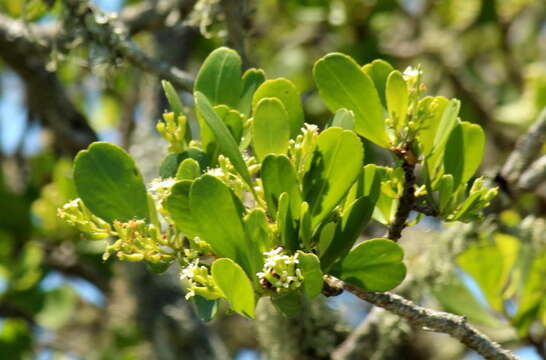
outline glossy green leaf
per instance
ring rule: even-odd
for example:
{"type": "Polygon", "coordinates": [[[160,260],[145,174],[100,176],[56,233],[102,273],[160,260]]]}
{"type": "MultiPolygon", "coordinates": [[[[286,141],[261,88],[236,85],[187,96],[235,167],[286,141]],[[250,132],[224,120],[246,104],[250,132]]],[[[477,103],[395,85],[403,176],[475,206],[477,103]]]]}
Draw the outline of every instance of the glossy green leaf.
{"type": "Polygon", "coordinates": [[[180,164],[185,160],[189,158],[194,160],[198,162],[200,169],[207,169],[210,165],[210,161],[208,155],[199,149],[191,147],[187,149],[181,153],[170,153],[162,160],[159,171],[160,178],[169,178],[176,177],[180,164]]]}
{"type": "Polygon", "coordinates": [[[449,100],[444,97],[425,97],[418,102],[417,111],[418,113],[429,114],[423,120],[423,125],[416,136],[419,141],[422,155],[426,155],[430,154],[434,146],[434,140],[443,115],[449,100]]]}
{"type": "Polygon", "coordinates": [[[225,105],[218,105],[213,108],[217,114],[223,121],[229,130],[238,145],[240,143],[243,133],[244,123],[244,119],[243,115],[236,110],[231,109],[225,105]]]}
{"type": "Polygon", "coordinates": [[[170,192],[170,195],[164,200],[163,205],[175,223],[178,230],[186,234],[189,238],[193,238],[199,235],[199,230],[198,225],[192,216],[190,208],[190,190],[193,182],[189,180],[182,180],[173,185],[170,192]]]}
{"type": "Polygon", "coordinates": [[[353,59],[346,55],[338,53],[332,53],[322,58],[315,63],[313,73],[320,95],[330,111],[335,112],[341,108],[345,108],[354,112],[355,116],[355,128],[356,132],[382,147],[389,147],[390,142],[386,132],[380,99],[372,81],[353,59]]]}
{"type": "Polygon", "coordinates": [[[478,125],[465,122],[460,122],[452,131],[447,141],[444,156],[444,166],[445,172],[451,174],[453,178],[455,188],[462,183],[466,183],[474,174],[480,165],[483,155],[485,143],[485,136],[482,128],[478,125]]]}
{"type": "Polygon", "coordinates": [[[354,117],[354,113],[352,111],[345,109],[341,109],[337,110],[332,121],[331,127],[338,127],[342,128],[346,130],[353,130],[354,128],[355,121],[354,117]]]}
{"type": "Polygon", "coordinates": [[[265,199],[268,207],[268,211],[274,219],[277,213],[279,198],[283,192],[287,192],[289,196],[291,205],[291,213],[298,217],[302,200],[301,192],[295,169],[288,158],[283,155],[269,155],[262,161],[261,174],[265,199]]]}
{"type": "Polygon", "coordinates": [[[388,239],[371,239],[363,242],[351,250],[348,255],[333,267],[332,272],[343,280],[347,282],[369,291],[386,291],[395,287],[401,283],[405,277],[406,273],[406,267],[402,261],[403,257],[403,250],[399,245],[388,239]]]}
{"type": "Polygon", "coordinates": [[[254,242],[260,253],[262,253],[274,247],[275,245],[272,240],[272,236],[270,234],[267,218],[265,213],[262,209],[256,208],[251,211],[245,216],[244,221],[245,230],[249,239],[254,242]]]}
{"type": "Polygon", "coordinates": [[[196,91],[195,96],[196,106],[213,133],[221,153],[228,157],[236,170],[249,186],[253,187],[247,167],[238,148],[237,144],[227,127],[222,120],[216,113],[207,99],[202,93],[196,91]]]}
{"type": "Polygon", "coordinates": [[[409,90],[407,84],[402,75],[399,71],[392,71],[387,79],[386,90],[387,107],[391,119],[394,123],[397,130],[400,130],[405,124],[408,109],[409,99],[409,90]]]}
{"type": "Polygon", "coordinates": [[[310,250],[311,246],[311,239],[313,235],[312,222],[311,215],[309,209],[309,204],[305,201],[301,203],[299,213],[299,223],[298,236],[304,249],[310,250]]]}
{"type": "Polygon", "coordinates": [[[220,180],[210,175],[205,175],[195,181],[191,187],[189,200],[191,215],[202,239],[210,244],[215,254],[219,257],[227,257],[237,262],[250,274],[256,273],[257,250],[253,247],[251,242],[247,239],[242,219],[242,205],[229,188],[220,180]]]}
{"type": "Polygon", "coordinates": [[[191,302],[195,305],[195,311],[198,317],[203,321],[207,322],[213,319],[217,313],[218,307],[218,300],[210,300],[203,297],[199,295],[195,295],[191,298],[191,302]]]}
{"type": "Polygon", "coordinates": [[[254,310],[255,306],[255,296],[252,284],[242,268],[236,263],[230,259],[224,258],[216,260],[212,265],[212,276],[215,282],[230,303],[231,307],[237,312],[250,318],[254,318],[255,314],[254,310]]]}
{"type": "Polygon", "coordinates": [[[295,138],[301,131],[304,121],[304,116],[299,92],[292,82],[283,78],[279,78],[277,79],[267,80],[261,84],[254,94],[252,102],[254,111],[261,100],[265,98],[276,98],[280,100],[284,106],[288,116],[290,132],[290,138],[295,138]]]}
{"type": "Polygon", "coordinates": [[[387,103],[385,94],[386,92],[386,87],[387,79],[390,73],[394,70],[392,66],[387,62],[380,59],[376,59],[370,63],[363,66],[362,69],[372,80],[380,98],[382,104],[384,108],[387,108],[387,103]]]}
{"type": "Polygon", "coordinates": [[[301,270],[302,274],[304,278],[303,285],[303,289],[304,293],[308,299],[313,299],[321,293],[323,285],[323,274],[321,268],[321,264],[318,257],[311,253],[305,253],[302,251],[298,251],[299,266],[301,270]]]}
{"type": "Polygon", "coordinates": [[[292,214],[291,207],[291,201],[290,197],[288,193],[284,192],[279,196],[277,216],[277,225],[281,242],[285,248],[294,251],[298,249],[298,232],[297,227],[292,214]]]}
{"type": "Polygon", "coordinates": [[[252,101],[254,94],[257,89],[266,79],[265,72],[261,69],[250,68],[242,75],[243,88],[241,96],[238,107],[238,110],[248,118],[250,116],[252,105],[252,101]]]}
{"type": "Polygon", "coordinates": [[[178,168],[175,176],[177,180],[193,180],[201,175],[201,169],[198,162],[191,158],[187,158],[181,162],[178,168]]]}
{"type": "Polygon", "coordinates": [[[453,129],[457,124],[458,120],[457,119],[460,107],[460,103],[457,99],[452,99],[446,105],[441,117],[435,133],[432,145],[432,149],[426,160],[426,165],[432,181],[436,176],[442,163],[446,143],[453,129]]]}
{"type": "Polygon", "coordinates": [[[304,176],[303,184],[304,198],[309,204],[312,218],[313,233],[318,226],[342,199],[360,174],[363,160],[363,148],[359,138],[353,132],[337,128],[329,128],[320,134],[317,139],[317,146],[312,159],[311,167],[304,176]]]}
{"type": "Polygon", "coordinates": [[[232,108],[237,108],[243,87],[243,83],[241,77],[242,73],[241,66],[241,59],[237,52],[231,49],[224,47],[220,47],[209,54],[209,55],[203,63],[195,79],[194,91],[199,92],[205,95],[212,105],[227,105],[232,108]]]}
{"type": "Polygon", "coordinates": [[[133,160],[123,149],[118,146],[103,142],[97,142],[90,145],[87,150],[81,150],[75,158],[74,173],[74,181],[79,195],[86,207],[99,217],[110,222],[116,220],[124,222],[133,219],[140,219],[149,220],[147,201],[147,193],[142,177],[133,160]]]}
{"type": "Polygon", "coordinates": [[[268,154],[285,154],[288,149],[288,144],[290,136],[290,127],[288,114],[282,102],[276,98],[262,98],[255,106],[252,124],[252,142],[254,151],[258,159],[263,160],[268,154]]]}

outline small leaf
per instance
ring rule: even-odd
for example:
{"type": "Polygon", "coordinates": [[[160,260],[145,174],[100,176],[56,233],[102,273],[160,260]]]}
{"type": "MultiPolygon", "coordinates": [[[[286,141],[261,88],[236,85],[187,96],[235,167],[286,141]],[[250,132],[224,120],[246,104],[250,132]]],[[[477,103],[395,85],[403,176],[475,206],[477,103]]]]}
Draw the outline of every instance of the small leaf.
{"type": "Polygon", "coordinates": [[[380,98],[382,104],[384,108],[387,108],[387,103],[385,94],[387,79],[390,73],[394,70],[392,66],[387,62],[380,59],[376,59],[370,63],[363,66],[362,69],[372,80],[380,98]]]}
{"type": "Polygon", "coordinates": [[[354,112],[355,116],[355,131],[380,146],[389,147],[390,141],[386,132],[380,99],[372,81],[353,59],[346,55],[338,53],[332,53],[322,58],[315,63],[313,70],[313,75],[321,97],[330,111],[335,112],[341,108],[345,108],[354,112]]]}
{"type": "Polygon", "coordinates": [[[241,58],[234,50],[224,47],[220,47],[209,54],[203,63],[196,77],[195,82],[194,91],[204,94],[208,99],[212,105],[227,105],[232,108],[236,108],[239,102],[243,86],[241,75],[241,58]]]}
{"type": "Polygon", "coordinates": [[[212,265],[212,276],[215,282],[224,294],[226,298],[230,303],[231,307],[237,312],[250,318],[254,318],[255,314],[254,310],[255,306],[255,296],[252,284],[242,268],[238,264],[231,260],[226,258],[222,258],[216,260],[212,265]]]}
{"type": "Polygon", "coordinates": [[[416,135],[421,145],[421,154],[426,156],[426,155],[430,154],[433,149],[434,144],[434,140],[444,112],[449,101],[444,97],[425,97],[418,102],[417,111],[419,113],[430,114],[423,119],[423,125],[416,135]]]}
{"type": "Polygon", "coordinates": [[[313,234],[312,229],[311,215],[309,211],[309,204],[305,201],[300,204],[299,219],[299,229],[298,236],[301,241],[304,249],[309,250],[311,247],[311,239],[313,234]]]}
{"type": "Polygon", "coordinates": [[[277,223],[279,234],[280,240],[284,247],[292,251],[298,250],[298,232],[291,209],[291,201],[290,196],[285,192],[279,196],[277,216],[277,223]]]}
{"type": "Polygon", "coordinates": [[[391,118],[396,125],[396,129],[399,130],[405,125],[406,117],[408,110],[409,96],[409,92],[407,84],[402,75],[399,71],[392,71],[387,79],[386,90],[386,97],[388,110],[391,118]]]}
{"type": "Polygon", "coordinates": [[[323,285],[323,274],[321,268],[321,264],[317,256],[311,253],[305,253],[302,251],[298,251],[299,266],[302,272],[304,278],[303,285],[303,289],[304,293],[308,299],[313,299],[321,293],[323,285]]]}
{"type": "Polygon", "coordinates": [[[279,295],[271,296],[271,300],[279,312],[280,312],[289,318],[293,318],[299,315],[302,311],[302,299],[300,293],[297,291],[292,291],[279,295]]]}
{"type": "Polygon", "coordinates": [[[123,149],[115,145],[103,142],[95,142],[86,150],[81,150],[75,158],[74,175],[74,181],[79,195],[86,206],[97,216],[109,222],[116,220],[124,222],[133,219],[140,219],[149,220],[146,189],[142,177],[133,160],[123,149]]]}
{"type": "Polygon", "coordinates": [[[287,152],[290,133],[289,122],[289,118],[284,106],[280,100],[276,98],[262,98],[255,106],[254,114],[252,124],[252,141],[254,151],[258,159],[263,159],[269,154],[284,154],[287,152]]]}
{"type": "Polygon", "coordinates": [[[225,105],[218,105],[214,107],[215,111],[222,120],[229,130],[238,145],[240,143],[243,133],[244,124],[243,115],[236,110],[231,109],[225,105]]]}
{"type": "Polygon", "coordinates": [[[209,300],[199,295],[195,295],[190,299],[195,306],[197,316],[203,321],[207,322],[213,319],[217,313],[218,307],[218,300],[209,300]]]}
{"type": "Polygon", "coordinates": [[[485,141],[485,136],[482,129],[479,125],[473,124],[466,122],[460,122],[452,131],[447,141],[444,156],[444,167],[445,171],[453,176],[454,187],[457,188],[459,184],[467,182],[474,175],[480,164],[483,156],[485,141]]]}
{"type": "Polygon", "coordinates": [[[201,169],[198,162],[191,158],[187,158],[181,162],[178,168],[175,176],[177,180],[193,180],[201,175],[201,169]]]}
{"type": "Polygon", "coordinates": [[[334,266],[332,272],[343,280],[357,286],[369,291],[386,291],[395,287],[401,283],[405,277],[406,273],[406,267],[402,261],[403,257],[403,250],[399,245],[388,239],[371,239],[363,242],[351,250],[347,256],[334,266]]]}
{"type": "Polygon", "coordinates": [[[231,258],[239,264],[250,274],[255,274],[261,266],[259,263],[261,255],[251,242],[247,239],[242,219],[242,205],[229,188],[220,180],[210,175],[204,175],[200,178],[195,180],[191,188],[189,201],[191,214],[201,238],[210,245],[217,256],[231,258]]]}
{"type": "Polygon", "coordinates": [[[353,130],[355,121],[354,118],[354,114],[352,111],[345,109],[341,109],[337,110],[334,116],[331,127],[339,127],[346,130],[353,130]]]}
{"type": "Polygon", "coordinates": [[[193,147],[188,149],[181,153],[170,153],[162,160],[159,171],[160,178],[171,178],[176,176],[179,167],[182,162],[187,159],[193,159],[197,161],[201,169],[207,169],[210,165],[210,160],[207,154],[203,152],[199,149],[193,147]]]}
{"type": "Polygon", "coordinates": [[[266,80],[265,73],[262,69],[257,69],[251,68],[246,71],[242,76],[243,88],[242,93],[238,107],[238,109],[246,118],[250,117],[253,96],[258,87],[266,80]]]}
{"type": "Polygon", "coordinates": [[[251,211],[248,214],[245,218],[244,221],[245,230],[249,239],[254,242],[261,253],[262,253],[274,247],[275,245],[272,240],[272,236],[270,234],[269,228],[265,212],[262,209],[256,208],[251,211]]]}
{"type": "Polygon", "coordinates": [[[320,134],[317,139],[317,146],[313,156],[311,166],[305,175],[303,181],[304,199],[309,203],[312,220],[312,228],[314,233],[320,224],[346,194],[360,173],[363,160],[363,148],[359,138],[351,131],[344,130],[340,128],[329,128],[320,134]]]}
{"type": "Polygon", "coordinates": [[[236,142],[227,127],[222,120],[216,113],[207,99],[202,93],[196,91],[195,98],[196,106],[213,133],[218,144],[221,153],[228,157],[236,170],[250,187],[253,188],[252,182],[246,165],[239,150],[236,142]]]}
{"type": "Polygon", "coordinates": [[[190,190],[193,182],[189,180],[182,180],[173,185],[171,189],[170,194],[164,201],[163,205],[176,225],[177,229],[185,234],[188,238],[193,238],[199,235],[199,228],[191,213],[190,206],[190,190]]]}
{"type": "Polygon", "coordinates": [[[295,138],[301,131],[304,121],[304,116],[299,93],[294,84],[289,80],[282,78],[267,80],[261,84],[254,94],[252,104],[255,112],[256,108],[261,99],[266,98],[278,98],[284,106],[287,113],[290,131],[290,138],[295,138]]]}
{"type": "Polygon", "coordinates": [[[283,155],[269,155],[262,161],[261,176],[263,184],[265,198],[270,215],[275,219],[277,211],[280,196],[283,192],[287,192],[290,198],[291,208],[291,212],[298,217],[302,200],[302,197],[296,171],[288,158],[283,155]]]}

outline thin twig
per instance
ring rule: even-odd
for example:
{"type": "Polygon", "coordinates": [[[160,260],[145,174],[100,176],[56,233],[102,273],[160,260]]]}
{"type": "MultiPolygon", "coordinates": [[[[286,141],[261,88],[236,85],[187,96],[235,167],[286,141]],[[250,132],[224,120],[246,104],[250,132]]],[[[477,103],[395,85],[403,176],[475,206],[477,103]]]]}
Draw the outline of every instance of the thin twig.
{"type": "Polygon", "coordinates": [[[513,360],[520,359],[511,353],[467,323],[466,318],[448,313],[432,310],[418,305],[398,295],[388,292],[381,293],[366,291],[328,275],[325,280],[325,286],[331,288],[326,293],[338,292],[345,290],[350,292],[359,298],[372,304],[380,307],[405,319],[413,326],[422,329],[426,328],[436,332],[447,334],[461,342],[481,355],[486,359],[497,360],[513,360]]]}
{"type": "Polygon", "coordinates": [[[193,80],[192,76],[180,69],[167,63],[153,58],[147,55],[133,42],[128,37],[123,26],[117,26],[111,18],[95,7],[86,0],[64,0],[67,4],[68,18],[69,21],[75,21],[76,25],[92,40],[98,44],[103,46],[142,70],[156,75],[161,78],[169,81],[177,88],[191,92],[193,89],[193,80]]]}

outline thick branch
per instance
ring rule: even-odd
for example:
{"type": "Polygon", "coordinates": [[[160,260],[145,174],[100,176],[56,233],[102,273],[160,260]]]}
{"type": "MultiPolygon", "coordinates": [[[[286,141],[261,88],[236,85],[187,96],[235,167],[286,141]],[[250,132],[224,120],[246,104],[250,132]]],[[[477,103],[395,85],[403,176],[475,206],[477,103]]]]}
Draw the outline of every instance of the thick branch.
{"type": "Polygon", "coordinates": [[[511,153],[501,171],[501,176],[507,181],[511,183],[518,181],[523,171],[531,162],[537,154],[538,154],[546,139],[546,108],[544,108],[537,119],[524,135],[520,137],[513,152],[511,153]]]}
{"type": "Polygon", "coordinates": [[[85,118],[72,103],[56,74],[47,70],[48,47],[35,39],[22,22],[13,20],[0,14],[0,56],[25,82],[29,106],[33,113],[39,116],[45,125],[51,129],[57,138],[56,145],[66,153],[72,154],[85,147],[91,142],[97,140],[94,132],[89,126],[85,118]]]}
{"type": "MultiPolygon", "coordinates": [[[[335,289],[338,291],[347,290],[361,299],[395,314],[407,320],[411,325],[422,329],[426,329],[441,333],[445,333],[458,340],[481,355],[486,359],[497,360],[514,360],[519,359],[509,351],[502,348],[496,343],[467,323],[465,318],[448,313],[436,311],[422,307],[398,295],[389,292],[381,293],[366,291],[330,276],[325,279],[325,286],[335,289]]],[[[335,292],[328,289],[327,293],[335,292]]]]}
{"type": "Polygon", "coordinates": [[[191,92],[193,88],[193,78],[187,73],[169,64],[152,58],[147,55],[133,42],[128,37],[123,26],[119,26],[106,15],[85,0],[65,0],[67,5],[68,16],[67,20],[72,21],[94,42],[108,49],[142,70],[156,75],[161,78],[170,81],[175,87],[191,92]]]}

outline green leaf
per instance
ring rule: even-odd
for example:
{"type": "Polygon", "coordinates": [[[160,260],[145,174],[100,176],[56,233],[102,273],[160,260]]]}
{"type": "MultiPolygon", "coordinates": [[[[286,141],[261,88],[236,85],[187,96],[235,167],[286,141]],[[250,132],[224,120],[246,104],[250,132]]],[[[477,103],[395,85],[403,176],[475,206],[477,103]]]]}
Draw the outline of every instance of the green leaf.
{"type": "Polygon", "coordinates": [[[198,162],[191,158],[187,158],[181,162],[178,168],[175,176],[177,180],[193,180],[201,175],[201,169],[198,162]]]}
{"type": "Polygon", "coordinates": [[[160,178],[169,178],[176,177],[179,167],[182,162],[187,159],[193,159],[197,161],[201,169],[207,169],[210,165],[210,160],[207,154],[201,151],[200,149],[191,147],[181,153],[170,153],[162,160],[159,171],[160,178]]]}
{"type": "Polygon", "coordinates": [[[362,145],[359,138],[353,132],[339,128],[329,128],[321,133],[317,139],[317,146],[312,158],[311,167],[304,176],[303,182],[304,198],[309,204],[312,218],[312,228],[314,233],[321,223],[341,200],[350,188],[360,173],[364,155],[362,145]]]}
{"type": "Polygon", "coordinates": [[[499,311],[503,309],[503,290],[507,283],[509,276],[511,270],[519,251],[519,243],[517,239],[507,235],[494,238],[495,242],[484,241],[478,244],[474,244],[470,246],[457,258],[457,262],[465,272],[472,276],[480,287],[488,301],[494,309],[499,311]]]}
{"type": "MultiPolygon", "coordinates": [[[[291,210],[291,200],[289,194],[285,192],[279,196],[277,216],[277,223],[279,234],[280,240],[284,247],[292,251],[298,250],[298,233],[297,226],[294,221],[294,217],[291,210]]],[[[298,216],[299,214],[299,208],[298,210],[298,216]]]]}
{"type": "Polygon", "coordinates": [[[449,277],[444,281],[439,283],[434,287],[433,294],[445,310],[452,313],[466,316],[471,321],[480,324],[492,327],[500,327],[504,326],[502,322],[489,313],[487,309],[480,303],[459,277],[452,272],[449,277]]]}
{"type": "Polygon", "coordinates": [[[398,130],[402,129],[406,122],[406,118],[408,110],[409,98],[409,92],[407,84],[402,75],[399,71],[392,71],[387,79],[386,90],[386,94],[387,106],[391,119],[396,124],[395,128],[398,130]]]}
{"type": "Polygon", "coordinates": [[[239,150],[236,142],[227,127],[222,120],[217,114],[212,107],[206,96],[199,92],[195,92],[195,98],[196,106],[213,133],[218,144],[221,153],[228,157],[236,170],[250,187],[253,188],[252,182],[246,165],[239,150]]]}
{"type": "Polygon", "coordinates": [[[405,277],[406,273],[406,267],[402,261],[403,257],[403,250],[399,245],[388,239],[371,239],[363,242],[351,250],[347,256],[334,266],[332,272],[343,280],[347,282],[369,291],[386,291],[395,287],[401,283],[405,277]]]}
{"type": "Polygon", "coordinates": [[[242,93],[238,107],[238,110],[248,118],[250,116],[252,104],[252,99],[257,88],[266,80],[265,73],[262,69],[251,68],[246,71],[245,72],[242,77],[243,87],[242,93]]]}
{"type": "Polygon", "coordinates": [[[225,105],[218,105],[214,107],[215,111],[222,120],[229,130],[238,145],[240,142],[243,134],[244,122],[243,115],[236,110],[231,109],[225,105]]]}
{"type": "Polygon", "coordinates": [[[450,134],[458,122],[457,118],[460,107],[460,103],[457,99],[452,99],[446,105],[441,117],[435,133],[431,152],[427,158],[427,165],[432,179],[434,179],[439,167],[442,163],[445,146],[450,134]]]}
{"type": "Polygon", "coordinates": [[[302,274],[304,278],[303,285],[303,289],[304,293],[308,299],[313,299],[321,293],[323,285],[323,274],[321,268],[321,264],[318,257],[311,253],[306,253],[302,251],[298,251],[299,266],[301,270],[302,274]]]}
{"type": "Polygon", "coordinates": [[[454,188],[457,188],[460,183],[465,183],[474,175],[480,164],[483,156],[485,141],[485,136],[482,128],[478,125],[465,122],[460,122],[452,131],[447,141],[444,156],[444,166],[445,172],[453,175],[454,188]]]}
{"type": "Polygon", "coordinates": [[[243,270],[238,264],[227,258],[222,258],[216,260],[212,265],[212,276],[215,282],[230,303],[231,307],[237,312],[250,318],[255,318],[255,297],[253,288],[251,282],[243,270]]]}
{"type": "Polygon", "coordinates": [[[190,211],[201,238],[210,244],[215,254],[219,257],[227,257],[232,259],[242,266],[249,275],[254,274],[261,268],[261,254],[251,241],[247,238],[244,228],[242,217],[243,206],[227,185],[220,180],[210,175],[205,175],[194,181],[190,191],[190,211]]]}
{"type": "Polygon", "coordinates": [[[193,182],[189,180],[182,180],[173,185],[169,196],[164,200],[163,205],[175,223],[178,230],[184,233],[188,238],[193,238],[199,235],[199,230],[198,225],[192,216],[190,208],[190,190],[193,182]]]}
{"type": "Polygon", "coordinates": [[[258,159],[263,159],[269,154],[284,154],[287,152],[290,135],[289,120],[288,115],[282,102],[276,98],[262,98],[255,107],[252,125],[252,141],[254,151],[258,159]]]}
{"type": "Polygon", "coordinates": [[[295,138],[301,131],[304,121],[304,116],[299,93],[294,84],[289,80],[282,78],[267,80],[261,84],[254,94],[252,104],[255,112],[256,108],[261,99],[266,98],[278,98],[282,103],[288,115],[288,118],[290,130],[290,138],[295,138]]]}
{"type": "Polygon", "coordinates": [[[224,47],[220,47],[209,54],[200,69],[195,80],[194,91],[199,92],[205,95],[212,105],[227,105],[232,108],[237,108],[243,87],[243,83],[241,77],[241,59],[237,52],[231,49],[224,47]]]}
{"type": "Polygon", "coordinates": [[[418,102],[417,109],[417,113],[429,114],[423,120],[423,125],[416,135],[421,145],[421,154],[426,156],[426,155],[430,154],[434,146],[434,140],[444,112],[449,102],[449,100],[444,97],[425,97],[418,102]]]}
{"type": "Polygon", "coordinates": [[[355,124],[354,113],[351,111],[343,108],[338,110],[337,110],[332,121],[332,123],[331,127],[338,127],[342,128],[346,130],[354,130],[354,122],[355,124]]]}
{"type": "Polygon", "coordinates": [[[218,308],[218,300],[210,300],[203,297],[199,295],[194,295],[191,299],[191,301],[195,306],[197,316],[204,322],[208,322],[214,318],[217,312],[218,308]]]}
{"type": "Polygon", "coordinates": [[[261,253],[262,253],[274,247],[273,237],[270,234],[267,218],[265,213],[261,208],[256,208],[251,211],[248,214],[244,219],[245,230],[249,239],[254,242],[261,253]]]}
{"type": "Polygon", "coordinates": [[[382,147],[389,147],[390,141],[386,132],[380,99],[372,81],[353,59],[346,55],[338,53],[332,53],[322,58],[315,63],[313,73],[320,95],[330,111],[335,112],[341,108],[345,108],[354,112],[355,116],[355,128],[356,132],[382,147]]]}
{"type": "Polygon", "coordinates": [[[299,219],[299,223],[298,236],[305,250],[310,250],[311,246],[311,239],[313,235],[312,228],[311,215],[309,211],[309,204],[305,201],[300,204],[299,219]]]}
{"type": "Polygon", "coordinates": [[[303,311],[302,304],[302,299],[300,293],[297,291],[291,291],[284,294],[277,295],[271,296],[271,300],[277,310],[289,318],[293,318],[299,315],[303,311]]]}
{"type": "Polygon", "coordinates": [[[518,328],[518,334],[523,337],[527,335],[530,326],[539,316],[540,311],[545,305],[546,301],[544,297],[546,293],[546,283],[544,280],[546,277],[546,252],[544,252],[538,254],[533,260],[530,268],[526,276],[517,312],[513,320],[514,325],[518,328]]]}
{"type": "Polygon", "coordinates": [[[387,79],[390,73],[394,70],[392,66],[387,62],[380,59],[376,59],[370,63],[363,66],[362,69],[372,80],[380,98],[382,104],[384,108],[387,108],[387,103],[385,94],[387,79]]]}
{"type": "Polygon", "coordinates": [[[298,217],[302,200],[302,197],[296,172],[290,160],[285,155],[267,155],[262,163],[261,175],[264,191],[264,195],[270,215],[275,219],[277,212],[280,195],[284,192],[288,193],[291,205],[291,213],[298,217]]]}
{"type": "Polygon", "coordinates": [[[365,227],[371,218],[375,205],[375,201],[371,197],[367,196],[357,199],[343,211],[341,218],[335,229],[334,237],[328,247],[324,249],[321,258],[321,262],[324,269],[326,269],[338,259],[343,257],[348,253],[355,242],[362,233],[365,227]]]}
{"type": "Polygon", "coordinates": [[[79,195],[86,206],[97,216],[109,222],[116,220],[124,222],[133,219],[143,219],[147,221],[149,217],[147,201],[147,193],[142,177],[133,160],[123,149],[118,146],[103,142],[95,142],[89,146],[87,150],[81,150],[75,158],[74,175],[74,181],[79,195]]]}

